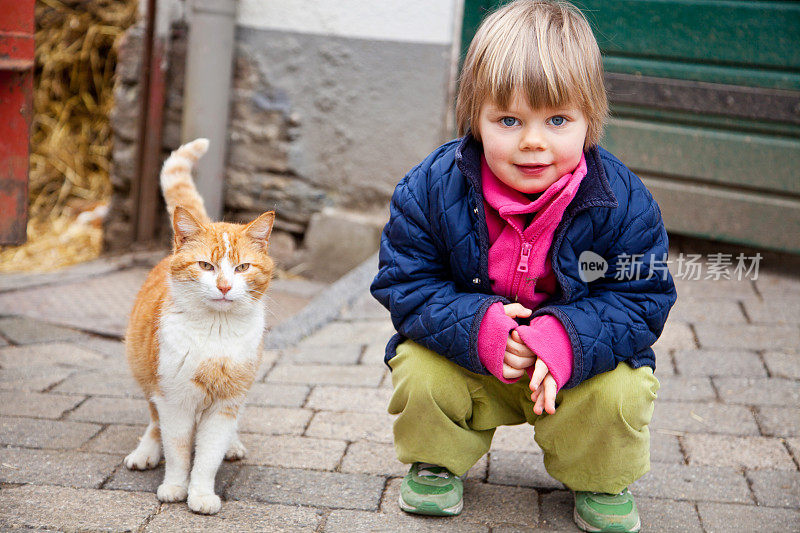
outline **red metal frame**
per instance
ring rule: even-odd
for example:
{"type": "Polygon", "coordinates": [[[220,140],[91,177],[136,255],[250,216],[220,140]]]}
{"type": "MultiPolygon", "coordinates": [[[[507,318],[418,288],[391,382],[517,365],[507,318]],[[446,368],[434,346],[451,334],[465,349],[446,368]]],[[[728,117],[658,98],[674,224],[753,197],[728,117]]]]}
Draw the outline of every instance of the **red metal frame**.
{"type": "Polygon", "coordinates": [[[20,244],[25,242],[28,210],[28,182],[30,125],[32,114],[34,51],[34,0],[0,0],[0,244],[20,244]]]}

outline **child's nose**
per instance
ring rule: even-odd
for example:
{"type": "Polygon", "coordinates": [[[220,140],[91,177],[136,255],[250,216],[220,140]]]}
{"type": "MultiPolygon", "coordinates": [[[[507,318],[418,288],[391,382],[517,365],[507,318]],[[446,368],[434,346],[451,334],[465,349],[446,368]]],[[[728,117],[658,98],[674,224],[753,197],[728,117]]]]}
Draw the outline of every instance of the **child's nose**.
{"type": "Polygon", "coordinates": [[[523,130],[520,140],[519,149],[522,150],[543,150],[546,146],[546,139],[544,133],[540,128],[532,127],[528,127],[523,130]]]}

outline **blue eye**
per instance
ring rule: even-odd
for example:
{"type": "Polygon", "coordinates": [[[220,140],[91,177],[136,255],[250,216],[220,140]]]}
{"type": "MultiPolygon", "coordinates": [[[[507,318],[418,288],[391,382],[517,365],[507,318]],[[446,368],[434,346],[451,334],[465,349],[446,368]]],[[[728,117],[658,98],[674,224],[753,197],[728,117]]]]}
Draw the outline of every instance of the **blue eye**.
{"type": "Polygon", "coordinates": [[[513,117],[503,117],[500,122],[505,126],[507,127],[511,127],[515,125],[517,123],[517,119],[513,117]]]}
{"type": "Polygon", "coordinates": [[[555,126],[559,126],[563,125],[566,121],[565,117],[561,116],[555,116],[550,119],[551,123],[555,126]]]}

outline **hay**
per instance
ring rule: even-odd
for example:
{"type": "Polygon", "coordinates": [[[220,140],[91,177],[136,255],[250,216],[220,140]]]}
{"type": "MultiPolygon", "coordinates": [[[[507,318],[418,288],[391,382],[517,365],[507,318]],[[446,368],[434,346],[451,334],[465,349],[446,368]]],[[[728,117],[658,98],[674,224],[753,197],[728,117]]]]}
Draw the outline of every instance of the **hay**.
{"type": "Polygon", "coordinates": [[[125,30],[136,21],[137,0],[36,0],[34,108],[31,136],[28,242],[20,247],[0,247],[0,271],[51,270],[97,257],[102,249],[102,226],[95,217],[79,221],[77,216],[86,211],[97,213],[109,202],[111,190],[109,175],[112,139],[109,115],[113,107],[113,79],[116,63],[115,43],[125,30]]]}

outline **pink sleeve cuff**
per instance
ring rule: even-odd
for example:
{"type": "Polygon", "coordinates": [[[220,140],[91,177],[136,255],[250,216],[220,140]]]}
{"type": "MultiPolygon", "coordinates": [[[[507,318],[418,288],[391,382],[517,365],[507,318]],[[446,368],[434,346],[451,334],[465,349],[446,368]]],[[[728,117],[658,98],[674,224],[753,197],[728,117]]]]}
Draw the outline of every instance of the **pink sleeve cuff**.
{"type": "Polygon", "coordinates": [[[489,307],[483,317],[478,334],[478,353],[480,361],[490,373],[505,383],[513,383],[520,378],[509,380],[503,377],[502,367],[507,339],[511,330],[518,326],[517,322],[505,314],[502,302],[496,302],[489,307]]]}
{"type": "Polygon", "coordinates": [[[569,337],[562,323],[554,315],[542,315],[532,319],[529,326],[520,326],[516,329],[525,345],[533,351],[538,358],[542,359],[547,366],[550,373],[555,380],[559,391],[571,376],[573,365],[573,352],[569,337]]]}

